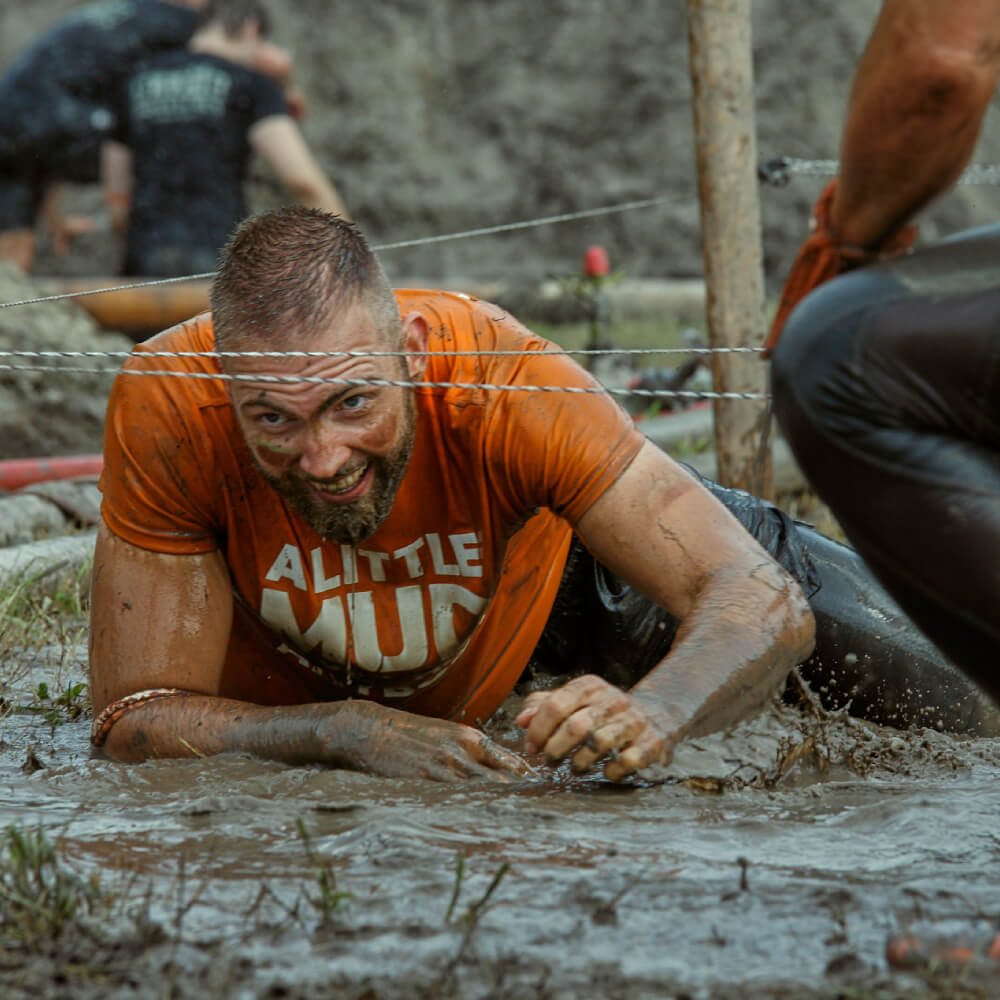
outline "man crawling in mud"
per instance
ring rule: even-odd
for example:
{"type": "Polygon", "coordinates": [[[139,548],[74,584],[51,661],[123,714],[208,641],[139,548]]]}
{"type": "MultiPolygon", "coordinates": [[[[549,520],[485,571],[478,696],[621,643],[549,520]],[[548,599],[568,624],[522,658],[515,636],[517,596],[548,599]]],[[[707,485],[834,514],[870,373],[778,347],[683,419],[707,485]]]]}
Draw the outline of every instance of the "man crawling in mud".
{"type": "Polygon", "coordinates": [[[248,219],[224,249],[207,313],[139,345],[113,386],[106,423],[103,507],[94,567],[90,656],[95,744],[122,761],[238,751],[291,764],[320,763],[388,776],[508,778],[528,770],[524,758],[489,739],[476,727],[500,706],[535,656],[574,678],[555,689],[530,694],[516,719],[525,729],[524,748],[583,771],[598,765],[612,781],[670,759],[679,740],[757,712],[814,646],[814,619],[800,586],[700,481],[643,438],[627,415],[584,370],[497,307],[460,294],[392,289],[357,227],[314,209],[289,208],[248,219]],[[625,598],[641,608],[628,651],[602,611],[625,598]]]}

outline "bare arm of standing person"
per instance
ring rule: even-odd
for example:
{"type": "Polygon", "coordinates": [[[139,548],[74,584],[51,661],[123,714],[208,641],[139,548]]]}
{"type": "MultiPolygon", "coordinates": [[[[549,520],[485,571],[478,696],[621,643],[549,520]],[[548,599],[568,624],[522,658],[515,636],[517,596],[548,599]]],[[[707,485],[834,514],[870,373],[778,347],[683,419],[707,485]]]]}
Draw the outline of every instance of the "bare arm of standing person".
{"type": "Polygon", "coordinates": [[[865,248],[879,246],[932,199],[952,185],[971,158],[1000,72],[1000,2],[996,0],[884,0],[878,20],[857,68],[850,94],[841,146],[840,176],[831,216],[845,243],[865,248]]]}
{"type": "Polygon", "coordinates": [[[591,553],[610,570],[682,620],[670,653],[627,694],[595,675],[585,675],[553,691],[530,694],[517,721],[526,728],[527,749],[544,751],[553,761],[572,754],[574,767],[581,771],[610,754],[604,773],[613,781],[645,766],[668,762],[677,743],[690,734],[722,728],[761,709],[794,666],[808,656],[813,646],[814,619],[799,586],[758,544],[716,498],[668,456],[647,442],[631,465],[575,526],[591,553]]]}
{"type": "Polygon", "coordinates": [[[119,142],[110,140],[103,143],[101,153],[101,179],[102,193],[113,231],[117,233],[124,233],[127,228],[132,194],[132,154],[130,148],[119,142]]]}
{"type": "Polygon", "coordinates": [[[232,582],[221,553],[170,555],[142,550],[100,526],[93,570],[90,641],[90,685],[95,715],[125,696],[137,696],[110,727],[104,744],[107,754],[124,761],[207,755],[235,751],[290,764],[321,763],[387,776],[429,777],[441,780],[479,776],[498,778],[527,772],[523,760],[469,727],[448,721],[421,717],[362,700],[279,706],[256,705],[246,681],[229,675],[224,666],[233,616],[232,582]]]}
{"type": "Polygon", "coordinates": [[[350,216],[337,190],[329,180],[310,150],[300,130],[290,115],[272,115],[258,121],[251,127],[249,135],[251,146],[271,167],[284,187],[297,202],[305,206],[319,209],[349,220],[350,216]]]}
{"type": "Polygon", "coordinates": [[[916,233],[902,230],[917,212],[954,183],[973,154],[984,117],[1000,76],[1000,0],[885,0],[852,82],[841,142],[839,177],[824,190],[813,213],[813,231],[803,244],[787,280],[766,347],[773,348],[793,307],[812,289],[842,272],[884,254],[896,253],[910,245],[916,233]]]}

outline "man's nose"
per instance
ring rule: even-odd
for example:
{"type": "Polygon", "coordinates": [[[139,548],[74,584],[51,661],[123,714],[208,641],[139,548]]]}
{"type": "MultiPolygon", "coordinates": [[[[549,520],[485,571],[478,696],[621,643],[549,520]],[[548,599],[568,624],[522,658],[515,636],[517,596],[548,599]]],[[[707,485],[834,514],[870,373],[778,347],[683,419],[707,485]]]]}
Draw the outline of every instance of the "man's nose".
{"type": "Polygon", "coordinates": [[[318,426],[310,428],[299,461],[300,470],[306,475],[317,480],[328,480],[333,478],[351,457],[352,448],[344,442],[342,436],[321,421],[318,426]]]}

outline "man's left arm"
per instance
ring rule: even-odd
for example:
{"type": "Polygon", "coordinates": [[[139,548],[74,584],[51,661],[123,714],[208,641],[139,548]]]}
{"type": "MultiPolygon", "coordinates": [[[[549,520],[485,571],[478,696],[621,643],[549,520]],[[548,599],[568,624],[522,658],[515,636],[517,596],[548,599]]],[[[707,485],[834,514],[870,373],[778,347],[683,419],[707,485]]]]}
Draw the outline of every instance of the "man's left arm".
{"type": "Polygon", "coordinates": [[[557,760],[572,754],[574,768],[584,770],[610,754],[604,774],[614,781],[648,765],[668,763],[678,742],[690,734],[720,729],[760,710],[796,664],[808,657],[813,645],[814,617],[798,585],[699,482],[651,443],[646,443],[625,471],[574,526],[587,547],[602,564],[682,621],[669,655],[627,694],[592,674],[579,677],[555,691],[530,694],[517,720],[526,730],[526,747],[557,760]]]}

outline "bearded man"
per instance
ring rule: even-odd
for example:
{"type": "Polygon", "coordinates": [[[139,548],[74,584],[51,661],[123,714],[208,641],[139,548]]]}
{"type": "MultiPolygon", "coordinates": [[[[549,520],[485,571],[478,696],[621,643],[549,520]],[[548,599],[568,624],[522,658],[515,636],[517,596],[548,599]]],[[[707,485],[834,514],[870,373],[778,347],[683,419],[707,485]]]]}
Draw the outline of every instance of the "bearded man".
{"type": "Polygon", "coordinates": [[[95,744],[120,760],[238,751],[293,764],[316,762],[390,776],[509,778],[526,772],[524,757],[488,739],[476,726],[500,706],[539,649],[572,681],[529,696],[517,720],[526,729],[524,750],[572,760],[579,771],[600,763],[611,780],[669,760],[679,739],[755,713],[813,647],[814,617],[799,585],[701,482],[643,438],[627,415],[580,366],[497,307],[458,293],[392,289],[357,226],[314,209],[295,207],[259,215],[243,223],[225,248],[211,293],[212,311],[139,345],[114,384],[106,422],[104,494],[93,581],[90,661],[95,744]],[[610,605],[631,594],[642,627],[622,657],[620,629],[602,639],[592,594],[597,580],[610,605]],[[634,668],[620,687],[611,660],[634,668]]]}

